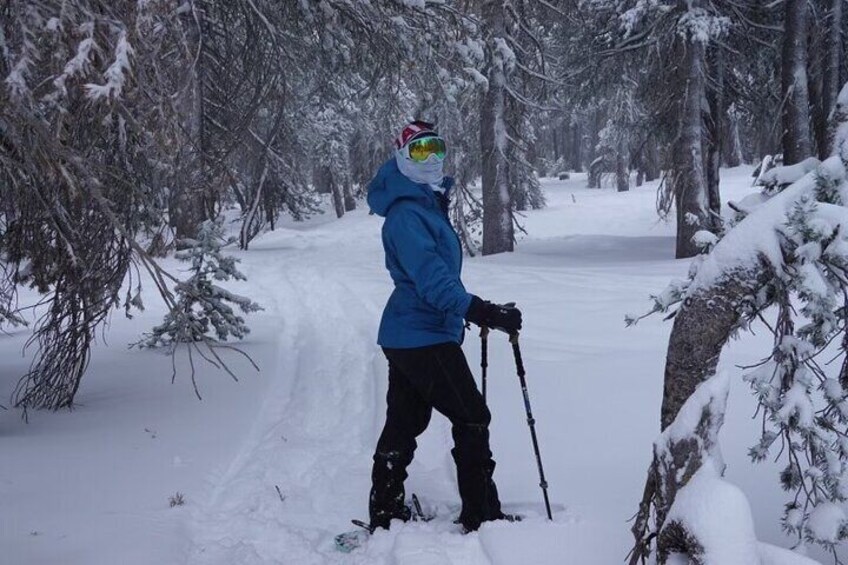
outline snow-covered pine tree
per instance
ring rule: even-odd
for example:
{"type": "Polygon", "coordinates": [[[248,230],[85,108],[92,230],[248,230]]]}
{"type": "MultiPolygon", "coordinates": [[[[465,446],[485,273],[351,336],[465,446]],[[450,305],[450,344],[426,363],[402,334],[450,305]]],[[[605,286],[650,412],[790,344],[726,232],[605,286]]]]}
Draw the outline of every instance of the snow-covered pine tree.
{"type": "Polygon", "coordinates": [[[176,307],[166,314],[163,323],[153,328],[151,332],[140,344],[145,347],[174,346],[181,343],[190,343],[206,341],[211,338],[220,341],[226,341],[231,337],[242,339],[249,331],[244,319],[234,311],[234,305],[244,313],[260,311],[261,307],[250,299],[230,292],[214,283],[230,280],[245,280],[244,276],[237,268],[238,259],[225,255],[222,248],[236,240],[225,238],[222,219],[205,221],[201,225],[196,239],[180,241],[182,249],[175,254],[176,259],[190,264],[189,277],[175,285],[176,307]]]}
{"type": "Polygon", "coordinates": [[[168,110],[151,112],[150,98],[137,97],[137,78],[152,70],[146,40],[157,44],[168,35],[167,26],[157,28],[159,14],[155,3],[135,4],[90,1],[8,3],[0,16],[3,48],[0,53],[0,200],[3,204],[0,234],[0,252],[8,266],[0,275],[13,285],[31,285],[41,293],[44,306],[29,342],[38,346],[29,372],[20,379],[13,403],[25,409],[71,407],[87,364],[95,330],[120,303],[120,289],[134,259],[145,264],[148,257],[136,240],[139,233],[159,226],[157,196],[150,183],[166,166],[165,152],[157,152],[170,141],[168,127],[159,129],[160,119],[168,110]]]}
{"type": "MultiPolygon", "coordinates": [[[[148,348],[165,347],[174,355],[179,344],[186,344],[190,360],[193,348],[203,357],[203,352],[198,345],[204,345],[223,369],[236,378],[216,352],[220,343],[231,338],[241,339],[250,332],[244,318],[237,313],[234,307],[246,314],[262,310],[261,306],[246,297],[234,294],[215,283],[230,280],[245,280],[244,275],[237,269],[237,258],[225,255],[222,248],[226,244],[235,242],[235,238],[226,239],[222,219],[204,221],[198,232],[197,239],[180,241],[181,250],[174,255],[177,259],[190,264],[189,277],[175,285],[174,291],[176,295],[175,306],[169,310],[161,324],[153,328],[137,345],[148,348]]],[[[200,398],[193,361],[191,367],[191,379],[196,395],[200,398]]]]}
{"type": "MultiPolygon", "coordinates": [[[[732,491],[736,500],[740,495],[722,479],[724,467],[715,457],[715,443],[722,420],[727,386],[715,375],[720,353],[730,337],[761,319],[774,336],[774,346],[761,362],[744,374],[759,399],[762,422],[762,434],[749,453],[755,462],[774,455],[785,463],[779,480],[789,495],[783,517],[784,528],[798,538],[798,543],[816,543],[835,552],[835,545],[848,538],[848,517],[839,505],[848,499],[848,325],[845,314],[848,292],[848,136],[848,83],[844,86],[834,114],[840,120],[833,125],[835,153],[814,170],[776,194],[765,194],[765,203],[742,212],[742,217],[719,239],[707,233],[697,238],[710,252],[694,260],[688,281],[676,281],[655,298],[653,312],[667,312],[678,304],[668,348],[661,419],[665,437],[673,442],[658,441],[633,531],[636,541],[630,563],[644,561],[654,548],[661,564],[673,553],[683,553],[697,562],[710,563],[716,547],[707,542],[716,537],[710,521],[698,520],[692,503],[675,511],[675,501],[682,496],[704,500],[732,491]],[[697,395],[713,398],[693,411],[690,404],[697,395]],[[839,366],[821,362],[822,357],[843,357],[839,366]],[[773,322],[765,321],[771,312],[776,313],[773,322]]],[[[731,520],[751,521],[747,509],[731,520]]],[[[741,513],[748,503],[733,504],[741,513]]]]}
{"type": "MultiPolygon", "coordinates": [[[[480,11],[480,24],[484,42],[484,65],[481,73],[485,86],[480,108],[480,144],[483,199],[483,236],[482,251],[484,255],[513,250],[515,225],[513,219],[513,208],[541,207],[544,203],[534,169],[528,158],[535,135],[526,113],[538,98],[530,84],[535,80],[546,81],[544,62],[545,56],[540,37],[544,31],[543,18],[536,19],[528,1],[483,0],[480,11]]],[[[541,6],[542,11],[549,6],[541,6]]]]}

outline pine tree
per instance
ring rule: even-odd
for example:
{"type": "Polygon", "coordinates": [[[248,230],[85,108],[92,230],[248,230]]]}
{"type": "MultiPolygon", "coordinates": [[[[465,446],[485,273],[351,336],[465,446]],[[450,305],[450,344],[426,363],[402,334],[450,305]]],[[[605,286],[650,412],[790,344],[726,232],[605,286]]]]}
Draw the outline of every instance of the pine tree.
{"type": "Polygon", "coordinates": [[[203,342],[209,340],[226,341],[231,337],[242,339],[249,331],[244,319],[235,312],[234,305],[244,313],[262,311],[261,307],[249,299],[226,290],[214,283],[230,280],[245,280],[244,276],[237,268],[237,259],[224,255],[222,248],[236,239],[225,239],[222,220],[207,220],[201,224],[196,240],[184,240],[180,242],[183,249],[175,254],[176,259],[190,264],[190,277],[176,285],[176,307],[167,313],[162,324],[156,326],[140,344],[144,347],[175,346],[181,343],[203,342]]]}
{"type": "MultiPolygon", "coordinates": [[[[848,517],[839,506],[848,499],[848,330],[844,321],[848,286],[848,236],[844,231],[848,193],[847,154],[838,152],[792,184],[764,192],[764,203],[753,209],[740,210],[738,218],[721,237],[695,237],[706,244],[706,254],[694,260],[688,281],[675,281],[655,298],[653,312],[667,312],[676,306],[667,357],[661,418],[664,431],[680,424],[677,417],[695,395],[714,378],[721,350],[731,337],[767,316],[767,309],[776,305],[776,319],[765,324],[775,339],[764,360],[746,371],[744,377],[758,398],[762,420],[761,434],[749,453],[755,463],[773,456],[784,463],[778,479],[789,496],[783,515],[783,526],[802,543],[816,543],[835,553],[836,544],[848,538],[848,517]],[[818,359],[832,343],[843,360],[841,366],[829,367],[818,359]]],[[[699,419],[690,413],[683,420],[700,422],[686,437],[676,432],[663,434],[674,439],[667,449],[657,444],[633,532],[636,538],[631,564],[647,557],[655,540],[660,563],[664,563],[671,551],[687,554],[696,561],[704,559],[697,526],[664,521],[677,495],[712,457],[725,409],[723,402],[699,405],[699,419]]],[[[835,147],[842,147],[848,137],[848,94],[848,85],[844,86],[836,112],[835,147]]],[[[724,469],[713,471],[718,480],[724,469]]]]}

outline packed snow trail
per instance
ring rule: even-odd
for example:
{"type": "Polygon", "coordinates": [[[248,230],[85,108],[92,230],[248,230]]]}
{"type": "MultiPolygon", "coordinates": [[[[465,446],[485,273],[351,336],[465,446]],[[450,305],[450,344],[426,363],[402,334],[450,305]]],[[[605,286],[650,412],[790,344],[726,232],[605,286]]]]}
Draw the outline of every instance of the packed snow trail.
{"type": "MultiPolygon", "coordinates": [[[[269,282],[266,304],[280,322],[276,366],[266,368],[270,382],[250,437],[215,490],[207,508],[199,508],[197,524],[198,532],[192,563],[276,563],[283,559],[296,563],[318,563],[315,552],[321,544],[319,528],[343,527],[344,519],[337,515],[346,498],[362,493],[367,472],[362,455],[374,434],[378,379],[369,377],[380,372],[378,350],[370,346],[376,307],[362,300],[327,269],[316,266],[312,247],[281,257],[275,254],[270,272],[250,275],[269,282]],[[327,517],[323,523],[316,523],[316,517],[327,517]]],[[[332,259],[322,254],[320,261],[332,265],[332,259]]],[[[257,247],[266,256],[267,247],[257,247]]],[[[331,248],[344,242],[330,242],[331,248]]]]}

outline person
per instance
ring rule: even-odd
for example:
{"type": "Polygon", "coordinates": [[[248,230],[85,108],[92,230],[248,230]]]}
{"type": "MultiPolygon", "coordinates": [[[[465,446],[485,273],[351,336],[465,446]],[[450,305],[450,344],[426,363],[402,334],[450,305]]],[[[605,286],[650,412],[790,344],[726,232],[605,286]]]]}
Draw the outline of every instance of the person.
{"type": "Polygon", "coordinates": [[[522,327],[521,312],[512,305],[493,304],[467,292],[461,281],[462,251],[459,239],[448,218],[448,208],[453,179],[442,173],[447,145],[431,123],[416,120],[405,126],[395,141],[395,154],[379,170],[369,185],[367,200],[372,211],[384,218],[382,233],[386,267],[395,285],[385,307],[377,339],[389,363],[386,420],[373,457],[372,484],[369,500],[370,528],[389,528],[392,519],[409,520],[412,511],[405,505],[404,482],[417,445],[416,439],[427,427],[434,408],[452,422],[453,454],[462,506],[459,521],[467,532],[477,530],[482,522],[507,518],[501,507],[493,477],[495,466],[489,444],[490,413],[476,384],[461,347],[465,326],[463,319],[481,326],[516,332],[522,327]]]}

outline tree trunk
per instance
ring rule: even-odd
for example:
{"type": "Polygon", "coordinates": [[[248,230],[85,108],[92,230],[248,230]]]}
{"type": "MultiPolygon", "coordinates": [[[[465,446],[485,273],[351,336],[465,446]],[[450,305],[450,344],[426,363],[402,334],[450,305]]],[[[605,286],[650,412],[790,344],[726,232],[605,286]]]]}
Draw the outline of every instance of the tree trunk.
{"type": "MultiPolygon", "coordinates": [[[[264,190],[264,199],[263,206],[266,217],[266,221],[271,231],[275,231],[276,213],[275,205],[276,203],[272,190],[264,190]]],[[[273,189],[279,190],[278,185],[273,189]]]]}
{"type": "Polygon", "coordinates": [[[342,192],[342,188],[329,167],[322,167],[322,171],[321,175],[326,185],[327,190],[331,193],[334,208],[337,218],[342,218],[345,212],[344,200],[342,192]]]}
{"type": "MultiPolygon", "coordinates": [[[[834,110],[842,82],[840,80],[840,71],[844,54],[842,31],[843,9],[843,0],[831,0],[831,8],[828,15],[829,20],[828,25],[826,51],[823,73],[823,84],[822,95],[824,112],[828,119],[832,119],[831,114],[834,110]]],[[[826,154],[830,154],[834,149],[828,142],[826,154]]]]}
{"type": "Polygon", "coordinates": [[[808,89],[810,100],[810,112],[813,146],[813,154],[822,159],[826,158],[828,154],[827,145],[827,116],[823,94],[823,68],[825,64],[826,53],[824,45],[824,38],[818,34],[812,33],[808,43],[808,67],[807,71],[808,81],[808,89]]]}
{"type": "Polygon", "coordinates": [[[685,85],[683,97],[678,106],[679,110],[680,133],[673,149],[672,178],[677,214],[676,258],[686,258],[694,256],[701,251],[693,240],[694,233],[706,227],[708,203],[707,198],[708,185],[705,173],[702,142],[703,138],[703,122],[705,91],[705,45],[696,39],[685,38],[678,42],[683,52],[682,61],[678,69],[680,84],[685,85]]]}
{"type": "MultiPolygon", "coordinates": [[[[715,285],[687,297],[677,312],[668,345],[661,413],[661,428],[664,432],[672,425],[680,411],[699,386],[714,376],[721,351],[739,322],[738,304],[765,284],[772,273],[764,261],[752,270],[729,272],[715,285]]],[[[641,564],[651,553],[651,545],[656,533],[657,562],[664,565],[672,553],[680,553],[689,557],[691,563],[700,563],[704,551],[696,532],[687,531],[679,522],[667,523],[667,516],[678,494],[699,470],[717,446],[717,436],[723,422],[725,397],[701,402],[700,420],[693,435],[664,434],[654,446],[654,455],[648,474],[642,500],[632,528],[635,544],[630,556],[629,565],[641,564]]]]}
{"type": "Polygon", "coordinates": [[[710,54],[710,68],[713,79],[711,87],[707,89],[707,101],[705,117],[705,135],[703,139],[706,151],[705,165],[707,181],[707,198],[709,215],[707,219],[707,225],[714,230],[720,229],[719,220],[721,214],[720,179],[722,144],[724,137],[724,122],[726,114],[724,92],[724,82],[725,68],[723,55],[720,48],[713,48],[710,54]]]}
{"type": "MultiPolygon", "coordinates": [[[[180,160],[183,165],[177,172],[171,182],[172,189],[169,195],[168,210],[169,225],[174,229],[176,239],[193,239],[197,234],[200,225],[205,218],[203,189],[207,168],[205,161],[206,144],[203,134],[203,115],[204,111],[203,96],[204,65],[198,64],[192,67],[189,77],[189,87],[183,90],[177,101],[185,134],[189,139],[189,152],[180,160]]],[[[200,49],[202,32],[198,21],[184,15],[180,18],[184,25],[185,34],[190,49],[200,49]]]]}
{"type": "Polygon", "coordinates": [[[848,164],[848,81],[846,81],[837,97],[837,101],[832,112],[829,135],[829,144],[832,148],[833,154],[839,155],[842,159],[844,163],[848,164]]]}
{"type": "Polygon", "coordinates": [[[806,0],[787,0],[785,16],[784,39],[782,54],[782,82],[785,99],[783,114],[783,165],[789,165],[800,162],[813,154],[811,143],[809,87],[807,73],[807,42],[809,11],[806,0]]]}
{"type": "Polygon", "coordinates": [[[728,126],[725,130],[725,142],[723,145],[725,155],[724,162],[726,167],[736,167],[742,164],[744,159],[739,128],[739,116],[735,111],[731,110],[728,114],[728,126]]]}
{"type": "Polygon", "coordinates": [[[318,194],[331,194],[332,190],[330,184],[332,179],[328,177],[328,169],[324,166],[317,165],[313,169],[312,179],[315,190],[318,194]]]}
{"type": "Polygon", "coordinates": [[[488,73],[488,89],[483,99],[480,118],[480,137],[482,160],[483,224],[482,254],[487,255],[513,250],[513,228],[510,191],[508,184],[508,173],[506,127],[506,77],[502,57],[495,47],[494,39],[507,37],[503,0],[485,0],[482,7],[482,20],[486,33],[489,50],[488,73]]]}
{"type": "Polygon", "coordinates": [[[347,174],[343,183],[343,192],[344,208],[345,212],[349,212],[356,209],[356,201],[353,195],[353,191],[352,182],[349,176],[347,174]]]}
{"type": "Polygon", "coordinates": [[[570,164],[573,171],[578,172],[582,172],[581,155],[581,125],[579,120],[575,116],[572,119],[572,134],[570,156],[571,154],[571,162],[570,164]]]}
{"type": "Polygon", "coordinates": [[[245,214],[240,232],[239,245],[242,250],[247,250],[250,242],[259,232],[261,228],[260,206],[263,201],[263,189],[267,178],[268,168],[267,162],[265,162],[256,187],[250,207],[245,214]]]}
{"type": "Polygon", "coordinates": [[[661,426],[663,430],[671,424],[683,404],[700,384],[715,373],[720,354],[739,318],[736,305],[752,292],[753,285],[747,282],[748,276],[730,277],[723,283],[687,299],[676,315],[668,344],[661,412],[661,426]]]}
{"type": "Polygon", "coordinates": [[[168,213],[170,226],[175,230],[175,236],[177,240],[195,238],[201,223],[205,220],[204,201],[204,193],[202,189],[191,185],[176,188],[171,194],[169,201],[168,213]]]}
{"type": "Polygon", "coordinates": [[[604,159],[600,157],[594,160],[589,166],[588,180],[587,187],[597,189],[601,188],[601,178],[603,173],[604,163],[604,159]]]}
{"type": "MultiPolygon", "coordinates": [[[[588,116],[588,140],[586,155],[586,160],[589,170],[590,177],[592,173],[591,171],[593,164],[598,160],[598,150],[599,134],[602,122],[600,110],[594,109],[588,116]]],[[[589,188],[600,188],[599,181],[597,186],[593,186],[590,178],[589,188]]]]}
{"type": "Polygon", "coordinates": [[[618,147],[616,153],[616,179],[617,191],[620,192],[629,191],[630,186],[629,179],[629,165],[627,157],[627,152],[626,145],[623,141],[618,143],[618,147]]]}
{"type": "MultiPolygon", "coordinates": [[[[559,161],[561,155],[560,150],[559,141],[557,131],[557,127],[553,126],[551,129],[552,140],[553,144],[554,156],[554,161],[555,163],[559,161]]],[[[550,171],[554,174],[558,174],[560,171],[550,171]]]]}
{"type": "Polygon", "coordinates": [[[643,161],[643,165],[645,176],[645,181],[649,182],[658,179],[660,175],[660,161],[659,150],[655,139],[651,135],[646,143],[643,161]]]}

